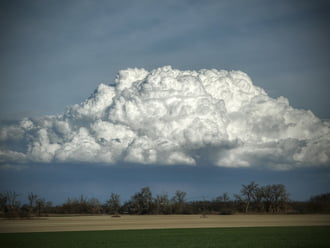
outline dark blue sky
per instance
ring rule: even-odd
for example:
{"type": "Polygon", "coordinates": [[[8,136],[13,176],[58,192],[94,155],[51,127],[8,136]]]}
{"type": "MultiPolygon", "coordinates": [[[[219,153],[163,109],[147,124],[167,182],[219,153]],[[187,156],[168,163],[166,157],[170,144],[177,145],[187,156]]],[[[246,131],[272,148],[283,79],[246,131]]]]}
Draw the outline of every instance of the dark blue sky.
{"type": "Polygon", "coordinates": [[[213,199],[227,191],[232,198],[234,193],[239,193],[242,184],[247,184],[254,181],[261,185],[282,183],[286,186],[292,200],[307,200],[310,196],[328,192],[330,177],[330,168],[322,168],[315,169],[305,168],[288,171],[273,171],[262,169],[222,168],[216,167],[161,166],[125,165],[117,166],[83,165],[61,164],[63,165],[38,165],[17,169],[2,168],[0,178],[0,188],[4,190],[14,190],[21,193],[20,201],[27,201],[28,192],[33,192],[57,204],[63,203],[69,197],[78,197],[82,194],[88,197],[96,197],[103,202],[108,198],[111,192],[120,193],[122,201],[126,200],[143,187],[149,186],[154,194],[168,193],[172,197],[177,189],[187,192],[187,200],[213,199]]]}
{"type": "MultiPolygon", "coordinates": [[[[281,1],[192,1],[125,1],[58,1],[44,0],[28,1],[5,1],[0,2],[0,27],[1,31],[0,48],[0,120],[7,121],[50,114],[62,114],[67,106],[85,100],[99,84],[114,82],[117,71],[129,67],[152,69],[167,64],[179,69],[192,69],[211,68],[243,71],[249,74],[255,84],[265,89],[271,97],[286,96],[293,107],[309,109],[322,119],[330,119],[329,45],[330,1],[307,1],[301,0],[281,1]]],[[[180,189],[188,192],[188,198],[213,197],[224,192],[238,193],[240,186],[253,180],[261,184],[284,183],[294,199],[306,199],[313,194],[330,191],[330,175],[328,167],[277,171],[254,169],[229,169],[209,167],[173,167],[130,166],[123,168],[119,165],[113,166],[57,164],[37,165],[27,164],[23,166],[7,168],[5,164],[0,170],[0,190],[15,190],[23,194],[33,191],[55,202],[60,202],[68,197],[83,194],[103,199],[111,192],[119,192],[126,198],[148,184],[156,193],[167,192],[171,194],[180,189]]]]}

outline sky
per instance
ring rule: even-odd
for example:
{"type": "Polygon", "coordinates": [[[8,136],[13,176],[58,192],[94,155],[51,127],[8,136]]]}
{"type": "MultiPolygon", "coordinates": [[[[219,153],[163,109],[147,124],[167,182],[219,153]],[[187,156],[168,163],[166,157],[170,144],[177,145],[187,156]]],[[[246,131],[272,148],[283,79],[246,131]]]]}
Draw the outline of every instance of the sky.
{"type": "MultiPolygon", "coordinates": [[[[18,131],[25,137],[17,139],[34,148],[24,160],[7,151],[22,152],[17,142],[6,138],[1,141],[1,148],[0,191],[15,190],[23,195],[31,191],[59,203],[68,197],[83,194],[104,199],[114,190],[126,198],[147,184],[157,193],[166,192],[173,193],[178,189],[185,190],[192,199],[204,197],[212,198],[225,192],[238,193],[241,185],[254,181],[261,184],[282,183],[286,185],[293,199],[307,199],[312,195],[329,192],[330,186],[329,158],[324,158],[329,150],[329,125],[323,124],[330,118],[329,101],[329,38],[330,4],[325,1],[86,1],[13,1],[0,2],[1,55],[0,60],[0,119],[5,133],[12,129],[13,136],[18,137],[18,131]],[[241,134],[248,131],[247,127],[230,125],[240,131],[220,132],[223,126],[216,126],[221,135],[206,142],[213,144],[211,148],[194,141],[176,141],[182,145],[197,145],[196,149],[180,150],[171,161],[158,158],[148,162],[135,156],[134,149],[127,158],[99,159],[104,150],[97,150],[97,159],[83,158],[85,153],[62,153],[56,157],[51,151],[60,150],[51,139],[45,143],[42,132],[48,135],[55,126],[62,131],[65,125],[76,125],[76,129],[70,128],[78,143],[82,138],[100,136],[102,122],[96,122],[95,118],[101,118],[90,101],[83,106],[75,105],[85,101],[97,88],[93,97],[111,95],[113,90],[108,84],[124,84],[126,79],[117,72],[129,68],[145,68],[126,80],[133,81],[167,65],[171,65],[171,69],[197,71],[201,69],[231,70],[246,72],[248,77],[233,73],[232,77],[242,77],[253,84],[253,92],[249,92],[247,100],[256,95],[266,95],[267,109],[262,111],[260,103],[241,110],[248,114],[255,105],[255,113],[263,113],[252,122],[262,128],[272,116],[287,115],[298,128],[295,135],[281,132],[285,129],[279,127],[279,132],[287,142],[281,143],[281,154],[271,159],[264,159],[270,152],[255,157],[250,155],[258,149],[253,144],[249,150],[231,142],[238,137],[248,144],[255,139],[268,138],[275,144],[269,148],[272,153],[279,148],[278,141],[270,133],[260,132],[251,137],[241,138],[241,134]],[[234,153],[228,153],[226,161],[220,158],[208,159],[201,165],[205,154],[214,153],[213,146],[217,146],[218,151],[220,139],[227,141],[220,146],[238,146],[234,153]],[[13,125],[25,117],[25,129],[15,129],[13,125]],[[308,130],[303,142],[291,141],[303,133],[308,130]],[[269,109],[279,109],[280,104],[285,109],[268,115],[269,109]],[[88,111],[94,119],[86,121],[83,112],[88,111]],[[312,166],[308,156],[321,162],[312,166]],[[191,154],[198,149],[201,161],[191,154]],[[235,168],[223,166],[232,162],[239,166],[235,168]],[[85,135],[80,127],[86,127],[90,135],[85,135]],[[45,121],[48,115],[62,116],[45,121]],[[299,149],[309,150],[299,157],[299,149]],[[288,99],[288,103],[278,100],[280,96],[288,99]],[[326,137],[316,142],[317,135],[326,137]],[[276,164],[285,164],[280,171],[276,164]],[[311,117],[307,110],[312,111],[316,115],[311,117]],[[293,158],[282,159],[289,153],[293,158]],[[41,144],[38,151],[34,142],[41,144]],[[89,128],[92,122],[94,134],[89,128]],[[30,124],[34,127],[26,131],[30,124]],[[39,154],[51,154],[46,157],[39,154]],[[198,162],[191,163],[191,158],[198,162]]],[[[123,133],[123,137],[109,137],[116,140],[137,135],[136,129],[142,129],[129,121],[134,119],[129,113],[123,121],[117,112],[113,111],[111,122],[120,121],[134,131],[132,135],[116,127],[114,132],[123,133]]],[[[210,98],[204,94],[206,105],[216,109],[219,96],[214,95],[210,98]]],[[[225,116],[237,109],[230,110],[227,99],[225,116]]],[[[66,140],[69,136],[63,135],[61,143],[73,145],[66,140]]],[[[208,134],[208,126],[200,130],[200,135],[208,134]]],[[[225,118],[221,113],[215,112],[222,122],[225,118]]],[[[212,119],[215,114],[211,111],[206,118],[212,119]]],[[[133,92],[137,100],[145,99],[133,92]]],[[[270,119],[280,127],[281,121],[270,119]]],[[[209,88],[208,95],[218,89],[209,88]]],[[[150,144],[148,141],[135,145],[150,144]]],[[[241,115],[239,121],[248,117],[241,115]]],[[[122,94],[116,89],[116,96],[122,94]]],[[[196,102],[188,106],[198,106],[196,102]]]]}

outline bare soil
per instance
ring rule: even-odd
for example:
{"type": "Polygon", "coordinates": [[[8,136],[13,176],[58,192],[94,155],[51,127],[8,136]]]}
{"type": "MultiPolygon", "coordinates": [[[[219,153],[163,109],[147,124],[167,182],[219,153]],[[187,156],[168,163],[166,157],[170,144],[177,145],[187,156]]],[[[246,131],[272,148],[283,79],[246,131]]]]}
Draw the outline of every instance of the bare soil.
{"type": "Polygon", "coordinates": [[[205,216],[195,215],[153,215],[137,216],[123,215],[119,217],[114,217],[107,215],[101,216],[84,216],[46,217],[23,220],[14,220],[0,219],[0,233],[27,232],[43,232],[66,231],[81,231],[104,230],[118,230],[141,229],[155,229],[178,228],[195,228],[218,227],[243,227],[278,226],[305,226],[330,225],[330,215],[209,215],[205,216]]]}

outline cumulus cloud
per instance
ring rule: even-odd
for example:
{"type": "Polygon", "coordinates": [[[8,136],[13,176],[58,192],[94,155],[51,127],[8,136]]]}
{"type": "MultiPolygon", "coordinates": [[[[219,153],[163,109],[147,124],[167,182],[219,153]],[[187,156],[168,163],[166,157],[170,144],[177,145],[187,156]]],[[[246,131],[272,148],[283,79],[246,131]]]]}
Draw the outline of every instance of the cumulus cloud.
{"type": "Polygon", "coordinates": [[[64,114],[56,116],[47,116],[35,119],[23,119],[20,123],[3,126],[0,131],[0,163],[49,162],[80,162],[114,164],[121,162],[127,162],[147,164],[178,164],[197,165],[205,163],[217,166],[234,167],[243,167],[262,166],[280,169],[285,169],[304,166],[330,165],[330,123],[319,119],[310,111],[294,109],[285,97],[272,98],[262,89],[254,85],[248,75],[239,71],[212,70],[182,71],[167,66],[150,71],[143,69],[127,69],[119,72],[114,83],[108,85],[100,84],[93,94],[84,102],[68,107],[64,114]]]}

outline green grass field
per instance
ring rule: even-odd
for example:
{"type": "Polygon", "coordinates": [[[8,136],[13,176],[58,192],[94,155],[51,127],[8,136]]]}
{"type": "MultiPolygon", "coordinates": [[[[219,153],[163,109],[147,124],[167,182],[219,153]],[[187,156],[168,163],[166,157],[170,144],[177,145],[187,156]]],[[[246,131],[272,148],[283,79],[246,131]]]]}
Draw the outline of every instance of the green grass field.
{"type": "Polygon", "coordinates": [[[84,247],[92,248],[115,247],[132,247],[136,248],[141,247],[145,248],[150,247],[167,247],[173,248],[178,247],[186,248],[189,247],[203,248],[220,247],[277,247],[330,247],[330,226],[316,226],[314,227],[272,227],[240,228],[214,228],[192,229],[172,229],[150,230],[100,231],[59,232],[45,233],[18,233],[0,234],[0,246],[4,248],[15,247],[31,247],[35,248],[40,247],[44,248],[51,247],[61,248],[84,247]]]}

